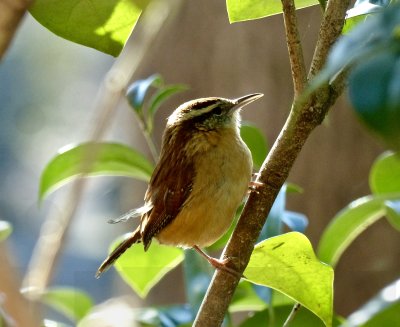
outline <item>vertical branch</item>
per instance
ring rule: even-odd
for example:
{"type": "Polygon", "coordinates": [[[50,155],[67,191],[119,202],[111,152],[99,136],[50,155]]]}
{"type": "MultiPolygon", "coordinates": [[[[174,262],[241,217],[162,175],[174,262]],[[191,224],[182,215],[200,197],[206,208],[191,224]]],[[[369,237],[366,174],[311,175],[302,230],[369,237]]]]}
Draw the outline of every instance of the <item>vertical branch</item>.
{"type": "Polygon", "coordinates": [[[294,88],[294,98],[297,98],[298,96],[303,90],[307,80],[307,77],[302,48],[299,34],[296,14],[296,10],[294,0],[282,0],[284,22],[285,26],[286,38],[290,62],[291,66],[291,70],[294,88]]]}
{"type": "MultiPolygon", "coordinates": [[[[143,29],[133,33],[140,36],[140,40],[131,36],[122,53],[106,75],[99,90],[95,103],[97,118],[90,138],[91,142],[98,142],[107,130],[115,116],[118,102],[132,76],[140,64],[155,37],[171,13],[171,9],[161,1],[153,2],[153,8],[148,8],[141,19],[141,24],[137,27],[143,29]]],[[[69,193],[64,207],[60,214],[51,211],[47,217],[42,227],[38,241],[35,247],[28,271],[24,279],[23,286],[32,291],[27,295],[34,299],[39,297],[50,281],[56,267],[56,263],[62,249],[71,222],[79,206],[86,184],[86,179],[78,178],[73,184],[69,193]]],[[[91,152],[86,154],[84,168],[88,171],[97,152],[95,147],[91,152]]]]}
{"type": "MultiPolygon", "coordinates": [[[[223,253],[221,258],[230,258],[232,266],[241,276],[248,263],[255,243],[273,204],[294,163],[309,135],[323,120],[326,114],[343,89],[343,83],[338,83],[334,91],[328,86],[323,86],[311,93],[308,99],[300,101],[295,99],[288,118],[272,148],[262,166],[257,180],[263,184],[258,193],[252,193],[249,197],[238,223],[223,253]]],[[[218,270],[214,274],[212,281],[195,320],[194,327],[221,326],[226,312],[240,278],[218,270]]],[[[344,23],[345,12],[351,0],[330,0],[325,12],[313,61],[310,76],[314,76],[322,67],[331,46],[339,35],[344,23]]]]}
{"type": "Polygon", "coordinates": [[[32,1],[33,0],[0,0],[0,60],[2,59],[6,52],[22,19],[24,15],[32,1]]]}

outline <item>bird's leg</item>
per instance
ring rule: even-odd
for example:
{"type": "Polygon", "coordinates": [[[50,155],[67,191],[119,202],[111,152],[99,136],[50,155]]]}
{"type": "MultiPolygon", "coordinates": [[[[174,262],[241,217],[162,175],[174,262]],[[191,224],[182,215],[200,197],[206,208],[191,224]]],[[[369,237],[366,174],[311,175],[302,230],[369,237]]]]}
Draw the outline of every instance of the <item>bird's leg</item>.
{"type": "Polygon", "coordinates": [[[196,245],[194,245],[193,248],[195,250],[207,260],[211,265],[217,269],[219,269],[229,273],[235,276],[236,277],[242,277],[242,275],[235,270],[231,268],[226,265],[230,260],[229,258],[226,258],[222,260],[212,257],[207,254],[196,245]]]}
{"type": "Polygon", "coordinates": [[[259,193],[258,189],[264,185],[262,182],[252,181],[250,181],[249,184],[248,189],[248,193],[254,192],[258,194],[259,193]]]}

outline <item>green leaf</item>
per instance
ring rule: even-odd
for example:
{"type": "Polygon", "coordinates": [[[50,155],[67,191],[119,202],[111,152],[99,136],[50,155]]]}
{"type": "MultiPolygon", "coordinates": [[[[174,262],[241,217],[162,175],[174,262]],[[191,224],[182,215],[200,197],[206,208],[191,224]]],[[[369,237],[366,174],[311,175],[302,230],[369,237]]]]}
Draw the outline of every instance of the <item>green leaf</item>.
{"type": "MultiPolygon", "coordinates": [[[[400,200],[396,200],[394,201],[386,201],[384,202],[386,211],[386,217],[388,221],[392,226],[394,228],[399,231],[400,231],[400,200]]],[[[400,199],[400,194],[399,197],[400,199]]]]}
{"type": "Polygon", "coordinates": [[[128,101],[131,106],[137,113],[141,114],[144,104],[145,98],[149,91],[151,87],[157,87],[163,85],[163,80],[160,74],[154,74],[145,79],[137,80],[130,85],[127,90],[126,94],[128,101]]]}
{"type": "Polygon", "coordinates": [[[96,157],[88,172],[88,176],[110,175],[117,176],[124,176],[136,178],[145,181],[149,181],[153,168],[152,164],[140,153],[125,145],[116,143],[86,143],[71,147],[63,150],[49,162],[43,171],[41,177],[39,191],[39,199],[40,201],[52,191],[69,181],[73,178],[83,174],[88,170],[85,168],[84,161],[87,157],[87,153],[95,153],[96,157]],[[100,148],[94,150],[95,145],[100,148]]]}
{"type": "MultiPolygon", "coordinates": [[[[400,56],[397,48],[393,48],[381,53],[377,53],[372,57],[360,63],[354,68],[349,77],[349,96],[352,103],[357,114],[368,127],[391,147],[400,151],[400,56]]],[[[398,24],[400,25],[400,10],[398,24]]]]}
{"type": "Polygon", "coordinates": [[[116,57],[121,51],[138,20],[142,10],[148,1],[118,0],[98,0],[94,1],[80,0],[35,0],[30,8],[30,12],[37,21],[52,32],[63,38],[98,50],[116,57]]]}
{"type": "Polygon", "coordinates": [[[333,269],[319,261],[316,257],[309,241],[302,233],[292,232],[270,238],[256,245],[244,274],[248,280],[256,284],[263,285],[278,290],[310,310],[320,318],[326,326],[332,326],[333,286],[333,269]]]}
{"type": "Polygon", "coordinates": [[[89,311],[93,307],[93,302],[89,295],[82,291],[74,288],[66,287],[54,287],[46,290],[43,295],[41,299],[44,303],[61,313],[73,321],[76,322],[83,318],[89,311]]]}
{"type": "Polygon", "coordinates": [[[241,280],[236,289],[229,307],[229,312],[250,311],[259,311],[265,309],[267,305],[257,294],[250,283],[244,280],[241,280]]]}
{"type": "Polygon", "coordinates": [[[189,88],[185,85],[181,84],[176,84],[172,85],[167,85],[163,87],[160,88],[152,97],[149,101],[147,123],[149,127],[149,131],[151,132],[152,130],[154,117],[157,111],[163,102],[164,102],[169,98],[175,94],[181,92],[185,91],[189,88]]]}
{"type": "Polygon", "coordinates": [[[370,171],[369,178],[369,182],[371,190],[374,194],[396,193],[400,193],[400,154],[391,152],[385,152],[376,159],[370,171]]]}
{"type": "Polygon", "coordinates": [[[384,202],[386,198],[380,197],[367,196],[352,202],[338,213],[324,231],[319,243],[318,252],[318,256],[320,260],[333,266],[335,266],[343,253],[347,248],[365,229],[384,216],[386,211],[385,209],[384,202]]]}
{"type": "Polygon", "coordinates": [[[346,19],[345,24],[343,28],[343,33],[347,33],[353,28],[360,23],[366,20],[369,15],[378,13],[382,11],[385,7],[389,5],[389,1],[383,0],[385,1],[379,1],[369,0],[358,0],[354,5],[354,7],[348,10],[346,14],[346,19]]]}
{"type": "MultiPolygon", "coordinates": [[[[238,22],[243,21],[257,19],[277,14],[282,13],[282,6],[281,2],[277,1],[251,0],[226,0],[227,9],[230,23],[238,22]]],[[[318,1],[314,0],[295,0],[296,8],[299,9],[311,6],[318,4],[318,1]]]]}
{"type": "Polygon", "coordinates": [[[6,240],[10,234],[11,234],[13,229],[11,224],[10,223],[6,221],[0,220],[0,242],[6,240]]]}
{"type": "Polygon", "coordinates": [[[400,301],[399,301],[387,307],[382,310],[370,319],[369,321],[359,327],[374,327],[391,326],[395,326],[399,323],[400,319],[400,301]]]}
{"type": "Polygon", "coordinates": [[[240,131],[241,136],[243,140],[246,144],[250,150],[252,154],[253,162],[256,168],[259,168],[262,164],[266,157],[268,152],[268,147],[266,139],[262,132],[255,126],[248,122],[243,122],[240,131]]]}
{"type": "MultiPolygon", "coordinates": [[[[239,327],[254,327],[259,326],[278,327],[282,327],[292,309],[293,305],[284,305],[284,306],[273,307],[273,315],[271,315],[268,309],[258,312],[253,315],[248,319],[241,323],[239,327]]],[[[316,316],[309,311],[304,309],[300,308],[295,317],[293,321],[290,322],[290,327],[320,327],[324,326],[323,322],[316,316]]],[[[333,326],[339,326],[342,321],[341,317],[334,316],[333,321],[333,326]]]]}
{"type": "MultiPolygon", "coordinates": [[[[159,282],[161,278],[178,265],[184,258],[183,250],[178,248],[165,246],[153,242],[146,253],[141,245],[135,245],[128,249],[115,263],[115,268],[124,280],[140,297],[145,298],[151,288],[159,282]]],[[[111,245],[111,250],[115,248],[124,238],[119,238],[111,245]]],[[[123,237],[129,237],[128,233],[123,237]]]]}

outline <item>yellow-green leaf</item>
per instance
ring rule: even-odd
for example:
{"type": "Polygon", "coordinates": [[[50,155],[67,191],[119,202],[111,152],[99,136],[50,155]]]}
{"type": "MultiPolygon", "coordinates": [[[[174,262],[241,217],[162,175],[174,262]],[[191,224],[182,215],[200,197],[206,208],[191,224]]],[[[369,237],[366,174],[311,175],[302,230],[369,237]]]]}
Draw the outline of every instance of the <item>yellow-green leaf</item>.
{"type": "Polygon", "coordinates": [[[93,305],[93,302],[89,295],[87,295],[84,291],[69,287],[53,287],[46,290],[43,295],[41,299],[42,301],[54,309],[63,314],[70,319],[75,322],[79,321],[81,319],[86,315],[93,305]]]}
{"type": "MultiPolygon", "coordinates": [[[[183,250],[178,248],[165,246],[158,244],[154,241],[146,252],[143,250],[143,245],[139,244],[134,245],[125,252],[115,263],[115,268],[128,285],[142,298],[146,297],[151,288],[158,283],[161,278],[183,261],[184,257],[183,250]]],[[[116,240],[111,246],[111,250],[115,248],[126,237],[131,234],[126,234],[125,236],[116,240]]]]}
{"type": "Polygon", "coordinates": [[[121,51],[136,23],[147,1],[141,0],[98,0],[94,1],[80,0],[35,0],[30,8],[30,12],[37,21],[51,31],[61,37],[66,39],[98,50],[116,57],[121,51]]]}
{"type": "Polygon", "coordinates": [[[319,261],[315,255],[310,242],[303,234],[296,232],[292,232],[267,239],[256,245],[248,265],[244,273],[247,279],[253,283],[270,287],[283,293],[311,311],[321,319],[327,327],[332,325],[333,305],[333,269],[329,266],[319,261]]]}
{"type": "MultiPolygon", "coordinates": [[[[280,1],[264,0],[226,0],[226,3],[230,22],[232,23],[242,21],[257,19],[281,13],[282,11],[282,5],[280,1]]],[[[296,0],[295,3],[297,9],[303,8],[311,6],[318,4],[318,1],[314,0],[296,0]]]]}

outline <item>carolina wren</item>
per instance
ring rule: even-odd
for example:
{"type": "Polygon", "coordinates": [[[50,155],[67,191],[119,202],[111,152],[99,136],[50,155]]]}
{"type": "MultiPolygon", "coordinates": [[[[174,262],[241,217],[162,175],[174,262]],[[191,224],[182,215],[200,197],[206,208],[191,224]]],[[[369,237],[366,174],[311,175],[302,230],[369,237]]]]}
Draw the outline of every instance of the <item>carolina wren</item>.
{"type": "Polygon", "coordinates": [[[145,202],[144,206],[133,210],[111,222],[125,221],[132,217],[141,216],[140,225],[106,259],[97,270],[96,277],[110,267],[118,257],[124,253],[132,244],[142,242],[146,251],[154,237],[162,244],[194,249],[202,254],[213,266],[223,269],[226,261],[213,258],[204,253],[200,248],[209,246],[221,237],[231,225],[235,212],[247,193],[252,174],[252,160],[250,151],[240,136],[240,109],[264,95],[259,93],[254,93],[233,100],[215,97],[197,99],[182,104],[169,116],[163,138],[160,157],[152,176],[144,198],[145,202]]]}

